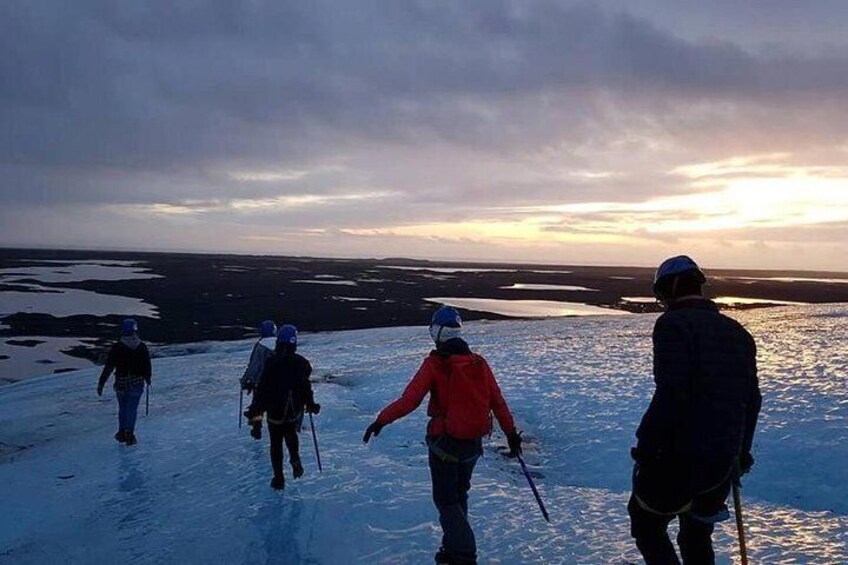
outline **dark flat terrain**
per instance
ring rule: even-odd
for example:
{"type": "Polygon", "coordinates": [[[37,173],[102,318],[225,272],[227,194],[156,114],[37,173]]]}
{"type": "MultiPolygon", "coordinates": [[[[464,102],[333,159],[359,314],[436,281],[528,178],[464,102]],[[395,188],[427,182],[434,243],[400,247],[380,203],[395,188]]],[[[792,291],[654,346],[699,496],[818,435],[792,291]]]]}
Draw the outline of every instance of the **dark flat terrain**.
{"type": "MultiPolygon", "coordinates": [[[[159,319],[140,319],[144,339],[161,344],[240,339],[255,335],[254,327],[266,318],[297,325],[302,331],[316,331],[427,324],[433,305],[423,300],[429,296],[568,301],[640,312],[659,311],[657,304],[623,303],[621,297],[650,297],[653,270],[644,268],[429,262],[400,259],[343,260],[258,256],[0,249],[0,269],[45,265],[38,261],[118,260],[137,261],[162,278],[133,280],[48,283],[33,281],[42,287],[71,288],[138,298],[159,308],[159,319]],[[599,291],[521,290],[500,288],[518,283],[584,286],[599,291]],[[451,273],[422,269],[461,268],[500,269],[496,271],[457,272],[451,273]],[[349,281],[357,284],[305,284],[296,280],[349,281]],[[423,268],[419,270],[393,269],[386,265],[423,268]]],[[[751,280],[744,277],[848,278],[847,273],[819,273],[788,271],[710,271],[710,294],[810,303],[848,302],[848,284],[751,280]]],[[[122,316],[73,316],[60,318],[45,314],[18,313],[3,317],[0,337],[43,336],[65,336],[97,338],[101,345],[114,337],[122,316]]],[[[464,311],[467,320],[504,318],[495,314],[464,311]]],[[[73,352],[81,357],[97,358],[97,347],[73,352]]],[[[21,290],[9,283],[0,285],[0,290],[21,290]]]]}

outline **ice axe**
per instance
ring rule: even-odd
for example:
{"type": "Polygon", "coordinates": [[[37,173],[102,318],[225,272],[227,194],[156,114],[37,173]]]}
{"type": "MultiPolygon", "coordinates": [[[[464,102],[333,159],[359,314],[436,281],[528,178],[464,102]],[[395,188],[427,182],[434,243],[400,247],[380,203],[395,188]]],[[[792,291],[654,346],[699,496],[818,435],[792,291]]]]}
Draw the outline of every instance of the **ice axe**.
{"type": "Polygon", "coordinates": [[[535,484],[529,472],[522,456],[518,453],[517,458],[521,466],[522,471],[530,486],[541,511],[546,521],[550,524],[551,520],[543,502],[535,484]]]}
{"type": "Polygon", "coordinates": [[[312,434],[316,456],[319,472],[322,473],[322,468],[319,450],[317,436],[314,424],[313,416],[310,411],[309,416],[312,434]]]}

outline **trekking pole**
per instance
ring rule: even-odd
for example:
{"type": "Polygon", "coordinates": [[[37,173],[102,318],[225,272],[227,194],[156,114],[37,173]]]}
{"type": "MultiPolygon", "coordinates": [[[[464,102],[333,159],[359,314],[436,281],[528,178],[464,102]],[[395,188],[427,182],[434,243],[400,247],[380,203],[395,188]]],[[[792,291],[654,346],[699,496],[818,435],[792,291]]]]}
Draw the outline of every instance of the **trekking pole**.
{"type": "Polygon", "coordinates": [[[312,434],[316,456],[319,472],[322,473],[322,468],[319,450],[317,436],[315,429],[313,417],[310,411],[309,416],[312,434]]]}
{"type": "Polygon", "coordinates": [[[242,427],[242,417],[243,399],[243,395],[244,389],[240,389],[240,397],[238,415],[238,428],[241,429],[242,427]]]}
{"type": "Polygon", "coordinates": [[[522,469],[523,473],[527,480],[531,488],[542,513],[546,521],[549,523],[551,522],[550,518],[535,484],[527,468],[522,456],[519,454],[517,457],[522,469]]]}
{"type": "Polygon", "coordinates": [[[149,398],[150,384],[149,384],[145,387],[146,395],[146,396],[145,416],[149,416],[149,398]]]}
{"type": "Polygon", "coordinates": [[[734,509],[740,549],[741,565],[748,565],[747,551],[742,511],[741,496],[740,492],[741,486],[738,470],[734,474],[732,486],[734,505],[734,509]]]}

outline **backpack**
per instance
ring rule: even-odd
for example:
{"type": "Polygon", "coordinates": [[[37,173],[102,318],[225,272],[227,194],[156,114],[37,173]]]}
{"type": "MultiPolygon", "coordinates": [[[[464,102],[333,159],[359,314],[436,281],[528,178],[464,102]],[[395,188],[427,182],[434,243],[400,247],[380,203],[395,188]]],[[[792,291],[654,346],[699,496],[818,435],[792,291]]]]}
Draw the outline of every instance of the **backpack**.
{"type": "Polygon", "coordinates": [[[453,363],[449,360],[445,361],[447,376],[447,408],[445,416],[445,432],[453,438],[463,440],[478,439],[490,434],[492,430],[491,393],[485,361],[477,355],[472,355],[470,360],[459,363],[453,363]]]}
{"type": "Polygon", "coordinates": [[[269,383],[265,384],[264,377],[260,384],[268,388],[262,393],[268,396],[264,400],[269,422],[276,423],[299,422],[303,415],[303,395],[301,391],[303,384],[303,375],[298,372],[297,367],[292,361],[284,359],[276,355],[268,360],[268,368],[271,373],[265,376],[269,378],[269,383]]]}

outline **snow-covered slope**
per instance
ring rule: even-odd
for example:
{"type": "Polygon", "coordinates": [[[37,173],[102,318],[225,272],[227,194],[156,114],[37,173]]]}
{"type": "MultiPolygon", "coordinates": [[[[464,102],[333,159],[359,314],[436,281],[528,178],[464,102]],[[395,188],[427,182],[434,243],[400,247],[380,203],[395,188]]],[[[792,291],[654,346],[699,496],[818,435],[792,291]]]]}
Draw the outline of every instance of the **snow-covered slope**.
{"type": "MultiPolygon", "coordinates": [[[[308,429],[300,436],[307,475],[280,494],[271,490],[266,441],[256,442],[238,427],[237,379],[248,357],[250,343],[197,344],[192,355],[155,359],[150,417],[140,416],[137,447],[127,448],[113,441],[116,405],[111,395],[95,397],[96,369],[40,378],[0,388],[0,499],[0,563],[349,563],[353,562],[430,563],[440,540],[422,440],[424,409],[388,428],[368,448],[361,443],[362,432],[379,409],[397,396],[428,350],[427,328],[395,328],[303,336],[301,350],[315,365],[316,395],[325,409],[316,419],[325,473],[318,475],[308,429]]],[[[483,563],[618,563],[639,558],[629,538],[626,511],[633,432],[651,394],[650,338],[653,316],[469,324],[466,333],[471,345],[489,358],[528,441],[527,456],[554,521],[550,526],[543,521],[516,464],[497,453],[504,439],[496,432],[475,474],[471,510],[483,563]]],[[[758,338],[765,405],[754,453],[757,463],[744,488],[752,563],[848,563],[848,492],[844,477],[848,462],[847,305],[762,310],[738,315],[758,338]]],[[[732,524],[726,522],[716,534],[719,561],[727,564],[736,553],[732,524]]]]}

